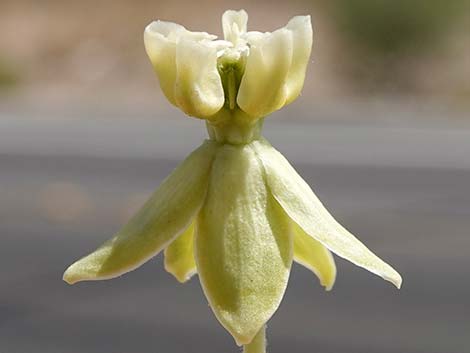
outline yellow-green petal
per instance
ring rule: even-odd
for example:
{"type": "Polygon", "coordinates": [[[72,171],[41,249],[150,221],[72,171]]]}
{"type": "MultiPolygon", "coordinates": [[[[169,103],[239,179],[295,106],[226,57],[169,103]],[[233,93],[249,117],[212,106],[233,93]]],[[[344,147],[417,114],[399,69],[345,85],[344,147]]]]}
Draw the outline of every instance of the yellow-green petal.
{"type": "Polygon", "coordinates": [[[403,280],[398,272],[374,254],[363,244],[333,218],[313,192],[306,182],[302,179],[286,159],[265,140],[252,143],[265,169],[268,185],[274,196],[292,220],[298,224],[306,233],[314,238],[336,254],[369,271],[380,276],[386,280],[391,282],[399,289],[403,280]]]}
{"type": "Polygon", "coordinates": [[[240,108],[249,115],[256,118],[263,117],[279,109],[285,104],[287,93],[285,84],[291,64],[293,47],[292,32],[283,28],[272,33],[260,35],[257,41],[251,43],[249,56],[247,56],[245,70],[240,85],[237,97],[237,102],[240,108]]]}
{"type": "Polygon", "coordinates": [[[180,109],[190,116],[201,118],[206,118],[214,114],[221,109],[224,103],[225,99],[222,83],[217,67],[217,48],[208,44],[203,41],[196,41],[192,39],[183,37],[176,45],[176,76],[175,99],[180,109]]]}
{"type": "Polygon", "coordinates": [[[238,344],[248,344],[278,308],[286,287],[292,261],[292,239],[289,219],[280,206],[267,190],[263,177],[261,166],[252,149],[246,145],[227,145],[221,147],[214,161],[206,201],[198,217],[195,244],[197,269],[204,292],[214,313],[223,326],[232,334],[238,344]]]}
{"type": "Polygon", "coordinates": [[[188,227],[202,206],[206,194],[208,179],[214,155],[217,149],[217,143],[207,141],[197,149],[180,164],[160,186],[137,214],[112,238],[92,253],[71,265],[64,274],[64,280],[70,284],[86,280],[98,280],[114,278],[136,268],[157,254],[188,227]]]}
{"type": "Polygon", "coordinates": [[[190,226],[167,247],[164,252],[165,259],[164,262],[165,269],[175,277],[179,282],[183,283],[189,280],[193,275],[197,273],[196,265],[194,257],[194,221],[190,226]]]}
{"type": "Polygon", "coordinates": [[[167,98],[173,105],[177,105],[175,99],[176,63],[176,41],[179,36],[183,35],[186,30],[183,26],[174,23],[162,21],[154,21],[145,28],[144,35],[144,42],[147,54],[158,77],[161,89],[167,98]],[[172,38],[169,38],[170,34],[172,38]]]}
{"type": "Polygon", "coordinates": [[[183,38],[194,41],[211,40],[217,37],[204,32],[195,32],[189,31],[184,27],[175,23],[163,21],[154,21],[145,28],[144,35],[144,42],[146,51],[159,80],[160,85],[163,92],[172,105],[178,106],[175,95],[177,80],[177,61],[176,57],[177,47],[177,43],[183,38]]]}
{"type": "Polygon", "coordinates": [[[334,284],[336,277],[336,266],[332,255],[328,249],[312,237],[305,233],[297,224],[293,222],[294,246],[294,260],[314,273],[320,281],[321,285],[325,287],[326,290],[331,290],[334,284]]]}
{"type": "Polygon", "coordinates": [[[286,84],[287,95],[285,104],[289,104],[298,97],[304,84],[306,71],[311,52],[313,38],[313,34],[310,16],[296,16],[289,21],[285,28],[292,32],[293,44],[293,54],[291,66],[287,77],[286,84]]]}

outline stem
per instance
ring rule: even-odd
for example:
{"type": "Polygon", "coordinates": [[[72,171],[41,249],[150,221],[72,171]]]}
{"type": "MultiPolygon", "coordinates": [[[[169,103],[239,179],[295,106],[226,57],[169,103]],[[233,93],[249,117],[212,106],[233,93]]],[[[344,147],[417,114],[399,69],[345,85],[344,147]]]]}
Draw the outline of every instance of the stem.
{"type": "Polygon", "coordinates": [[[247,345],[244,345],[244,348],[243,353],[266,353],[266,325],[264,325],[257,334],[252,341],[252,342],[247,345]]]}

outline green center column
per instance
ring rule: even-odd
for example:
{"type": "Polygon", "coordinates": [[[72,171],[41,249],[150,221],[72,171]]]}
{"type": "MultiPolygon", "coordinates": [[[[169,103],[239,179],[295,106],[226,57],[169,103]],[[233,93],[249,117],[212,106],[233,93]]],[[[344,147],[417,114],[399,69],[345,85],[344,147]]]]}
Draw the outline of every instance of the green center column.
{"type": "Polygon", "coordinates": [[[224,92],[225,99],[223,107],[214,115],[207,118],[206,123],[207,130],[211,139],[223,144],[225,143],[238,145],[247,144],[260,138],[264,118],[253,117],[248,115],[238,106],[237,101],[238,92],[243,76],[246,58],[238,51],[235,49],[223,55],[218,60],[218,68],[224,92]]]}
{"type": "Polygon", "coordinates": [[[247,144],[260,138],[263,124],[264,118],[254,119],[239,109],[237,108],[233,110],[223,108],[218,113],[209,120],[206,120],[206,126],[210,139],[214,140],[220,143],[226,143],[239,145],[242,144],[247,144]]]}

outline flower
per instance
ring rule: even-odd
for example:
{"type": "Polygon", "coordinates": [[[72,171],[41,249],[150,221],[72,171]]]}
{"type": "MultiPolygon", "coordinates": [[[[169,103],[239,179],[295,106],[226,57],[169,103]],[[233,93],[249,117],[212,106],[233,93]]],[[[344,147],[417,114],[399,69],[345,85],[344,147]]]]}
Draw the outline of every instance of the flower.
{"type": "Polygon", "coordinates": [[[292,262],[297,262],[311,270],[328,291],[335,283],[336,269],[331,252],[401,287],[401,277],[393,268],[380,259],[332,217],[310,188],[284,157],[261,136],[262,121],[266,115],[289,103],[298,96],[302,87],[312,44],[312,31],[309,16],[294,17],[287,26],[271,33],[246,32],[247,14],[243,11],[226,11],[222,18],[225,40],[219,40],[205,32],[191,32],[177,24],[158,21],[151,23],[145,30],[145,41],[147,52],[159,78],[161,87],[168,100],[189,115],[205,119],[210,138],[188,156],[160,186],[137,214],[115,236],[93,252],[70,266],[64,274],[64,280],[71,284],[81,281],[110,279],[131,271],[164,250],[166,270],[182,283],[197,273],[208,301],[215,315],[239,345],[245,345],[248,352],[263,352],[265,348],[264,333],[266,323],[277,309],[286,289],[292,262]]]}

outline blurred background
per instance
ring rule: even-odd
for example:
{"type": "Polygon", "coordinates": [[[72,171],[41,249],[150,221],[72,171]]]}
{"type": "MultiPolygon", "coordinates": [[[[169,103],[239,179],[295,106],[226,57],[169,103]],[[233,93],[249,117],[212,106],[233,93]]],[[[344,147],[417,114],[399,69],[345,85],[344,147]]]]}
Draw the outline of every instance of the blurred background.
{"type": "Polygon", "coordinates": [[[254,1],[41,0],[0,0],[0,268],[0,353],[236,352],[240,351],[211,314],[196,278],[182,287],[163,270],[161,255],[133,273],[112,281],[67,286],[60,277],[69,263],[91,250],[118,230],[182,158],[195,148],[206,135],[202,122],[186,118],[164,99],[144,51],[142,36],[144,26],[154,19],[174,21],[192,29],[221,34],[220,16],[226,8],[245,8],[250,15],[249,28],[268,32],[284,25],[293,15],[312,14],[314,29],[314,48],[302,96],[292,105],[274,114],[266,123],[265,136],[288,157],[336,217],[385,260],[393,264],[405,279],[401,291],[339,258],[337,284],[332,292],[325,293],[310,272],[295,265],[283,304],[269,324],[269,352],[362,353],[470,353],[470,286],[469,282],[470,254],[470,0],[329,0],[254,1]]]}

